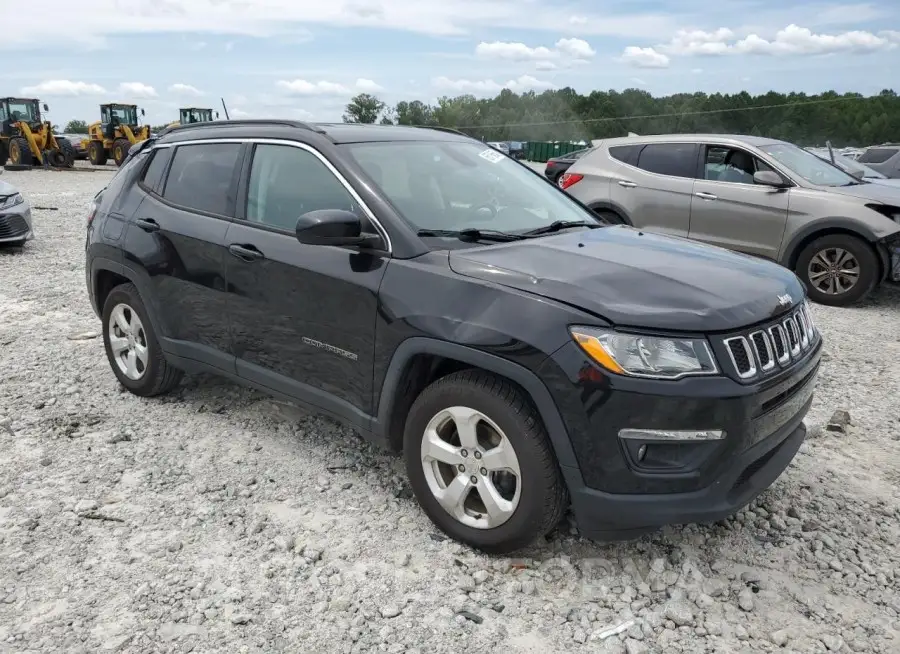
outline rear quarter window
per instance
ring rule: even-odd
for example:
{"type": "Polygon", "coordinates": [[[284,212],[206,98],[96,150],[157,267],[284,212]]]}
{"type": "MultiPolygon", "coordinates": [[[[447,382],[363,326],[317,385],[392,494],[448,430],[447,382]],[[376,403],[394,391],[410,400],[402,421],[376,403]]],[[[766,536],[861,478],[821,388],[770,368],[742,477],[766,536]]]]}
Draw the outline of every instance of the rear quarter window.
{"type": "Polygon", "coordinates": [[[622,145],[609,147],[609,153],[612,158],[635,167],[637,164],[638,155],[642,146],[634,144],[635,145],[622,145]]]}
{"type": "Polygon", "coordinates": [[[155,193],[160,193],[162,187],[163,177],[167,165],[170,159],[172,150],[171,148],[163,148],[150,152],[151,159],[149,165],[145,168],[143,177],[141,181],[145,188],[155,193]]]}
{"type": "Polygon", "coordinates": [[[885,162],[897,153],[900,149],[896,148],[869,148],[859,157],[858,161],[862,163],[870,163],[879,164],[885,162]]]}

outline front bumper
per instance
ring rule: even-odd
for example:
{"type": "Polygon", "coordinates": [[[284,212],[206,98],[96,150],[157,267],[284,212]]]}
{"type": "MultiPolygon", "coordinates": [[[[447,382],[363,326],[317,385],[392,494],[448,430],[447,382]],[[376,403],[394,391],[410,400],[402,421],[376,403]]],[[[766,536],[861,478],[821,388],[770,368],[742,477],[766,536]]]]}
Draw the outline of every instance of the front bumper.
{"type": "Polygon", "coordinates": [[[797,364],[757,384],[743,384],[725,377],[695,378],[669,382],[606,376],[589,364],[577,346],[566,346],[545,363],[540,373],[557,402],[578,467],[563,466],[574,513],[583,534],[601,541],[629,537],[669,524],[716,521],[736,512],[773,483],[788,466],[806,436],[803,420],[811,404],[823,346],[821,340],[797,364]],[[644,460],[635,454],[642,443],[618,438],[621,429],[724,430],[727,436],[720,441],[663,443],[648,441],[644,460]]]}
{"type": "Polygon", "coordinates": [[[14,243],[23,242],[34,238],[33,224],[30,206],[27,201],[16,206],[11,209],[0,212],[0,243],[14,243]]]}

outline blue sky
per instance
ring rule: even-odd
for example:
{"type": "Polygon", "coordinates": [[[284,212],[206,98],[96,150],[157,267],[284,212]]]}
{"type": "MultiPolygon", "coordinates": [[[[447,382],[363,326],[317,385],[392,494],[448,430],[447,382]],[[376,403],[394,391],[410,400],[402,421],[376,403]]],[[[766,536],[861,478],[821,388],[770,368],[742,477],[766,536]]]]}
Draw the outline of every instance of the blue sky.
{"type": "MultiPolygon", "coordinates": [[[[144,108],[151,125],[175,121],[179,105],[221,108],[219,97],[224,97],[232,116],[273,116],[338,121],[348,99],[357,92],[370,91],[392,105],[401,100],[434,101],[438,96],[466,93],[489,97],[505,86],[517,91],[571,86],[583,94],[595,89],[643,88],[656,95],[676,92],[857,91],[868,95],[896,84],[900,52],[900,3],[846,3],[809,1],[793,4],[772,0],[734,0],[718,3],[707,0],[593,0],[239,0],[41,0],[41,14],[54,17],[38,29],[5,31],[0,53],[9,65],[0,68],[0,94],[37,96],[50,105],[49,119],[61,126],[73,118],[95,121],[101,101],[134,102],[144,108]]],[[[22,5],[16,0],[0,0],[4,16],[22,5]]]]}

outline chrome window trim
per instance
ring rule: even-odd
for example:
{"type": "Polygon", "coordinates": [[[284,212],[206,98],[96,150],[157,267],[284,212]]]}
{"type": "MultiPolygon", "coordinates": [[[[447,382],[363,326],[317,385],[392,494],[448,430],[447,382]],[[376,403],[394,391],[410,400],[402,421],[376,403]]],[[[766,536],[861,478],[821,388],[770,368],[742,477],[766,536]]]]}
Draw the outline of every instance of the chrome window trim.
{"type": "Polygon", "coordinates": [[[363,210],[367,218],[376,229],[381,237],[385,241],[387,253],[391,255],[393,248],[389,233],[372,211],[346,179],[323,154],[313,147],[301,142],[284,139],[248,137],[238,137],[230,138],[224,137],[222,138],[198,139],[154,144],[148,151],[154,149],[176,147],[184,145],[196,145],[222,143],[237,143],[242,144],[246,143],[280,145],[298,148],[311,154],[321,161],[346,189],[363,210]]]}

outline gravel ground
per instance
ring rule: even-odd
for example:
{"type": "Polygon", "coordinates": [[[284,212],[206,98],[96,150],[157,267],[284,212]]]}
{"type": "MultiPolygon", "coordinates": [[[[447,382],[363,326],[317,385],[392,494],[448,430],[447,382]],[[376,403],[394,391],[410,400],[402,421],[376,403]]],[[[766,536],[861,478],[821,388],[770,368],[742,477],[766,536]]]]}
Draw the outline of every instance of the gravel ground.
{"type": "Polygon", "coordinates": [[[347,429],[211,377],[187,378],[177,393],[145,401],[122,391],[108,367],[84,286],[83,257],[85,207],[112,172],[5,172],[36,206],[59,208],[34,212],[38,237],[25,248],[0,253],[0,651],[31,652],[563,652],[900,652],[900,368],[900,293],[888,288],[855,310],[814,307],[815,317],[827,340],[827,352],[812,413],[811,437],[785,475],[751,507],[719,525],[672,527],[636,542],[603,546],[583,540],[569,523],[519,558],[488,558],[438,536],[411,497],[400,460],[366,445],[347,429]],[[838,432],[821,428],[839,408],[850,412],[851,424],[838,432]]]}

